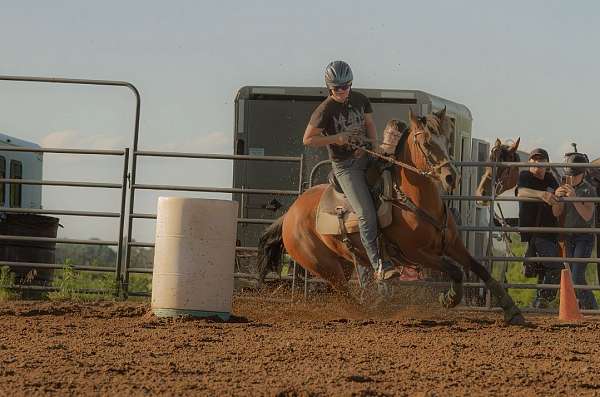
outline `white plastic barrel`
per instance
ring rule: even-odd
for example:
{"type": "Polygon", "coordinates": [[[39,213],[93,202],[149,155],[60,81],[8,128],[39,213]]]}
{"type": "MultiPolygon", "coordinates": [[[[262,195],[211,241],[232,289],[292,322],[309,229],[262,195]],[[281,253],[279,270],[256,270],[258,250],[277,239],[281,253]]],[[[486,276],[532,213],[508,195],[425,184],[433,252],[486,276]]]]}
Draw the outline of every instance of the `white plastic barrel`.
{"type": "Polygon", "coordinates": [[[236,225],[238,202],[227,200],[169,197],[159,197],[157,214],[154,264],[152,286],[152,309],[155,315],[162,317],[180,316],[184,315],[198,317],[217,316],[225,320],[229,319],[232,306],[234,261],[235,257],[236,225]]]}

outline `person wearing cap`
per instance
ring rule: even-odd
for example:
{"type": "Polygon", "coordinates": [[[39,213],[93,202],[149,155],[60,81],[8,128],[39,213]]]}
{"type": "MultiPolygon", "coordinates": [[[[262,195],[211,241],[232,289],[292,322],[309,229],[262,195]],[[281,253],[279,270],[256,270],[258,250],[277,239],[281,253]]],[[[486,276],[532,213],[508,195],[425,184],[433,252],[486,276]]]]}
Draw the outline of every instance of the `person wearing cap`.
{"type": "MultiPolygon", "coordinates": [[[[559,214],[564,214],[564,227],[571,228],[590,228],[594,226],[595,206],[593,202],[582,202],[568,201],[559,204],[559,214]]],[[[585,173],[585,168],[565,167],[565,175],[563,183],[557,188],[555,193],[557,197],[596,197],[595,189],[589,182],[584,179],[585,173]]],[[[568,258],[589,258],[592,252],[594,240],[593,234],[583,231],[579,233],[566,233],[565,244],[568,258]]],[[[575,290],[582,309],[598,309],[597,303],[591,290],[575,290]]],[[[585,275],[587,263],[575,263],[571,262],[570,266],[572,274],[574,285],[587,285],[585,275]]],[[[565,154],[565,162],[569,164],[583,164],[590,162],[584,153],[573,152],[565,154]]]]}
{"type": "Polygon", "coordinates": [[[343,61],[332,61],[325,69],[325,81],[329,95],[313,112],[304,134],[303,141],[304,145],[315,147],[327,146],[334,173],[352,208],[358,216],[360,237],[373,270],[359,265],[362,285],[368,285],[374,274],[377,281],[383,282],[399,276],[399,272],[390,261],[383,261],[378,242],[378,225],[376,209],[367,184],[366,172],[371,160],[364,152],[348,145],[351,142],[368,146],[377,139],[372,106],[368,98],[360,92],[352,90],[353,74],[349,65],[343,61]]]}
{"type": "MultiPolygon", "coordinates": [[[[530,152],[529,160],[532,164],[529,168],[520,172],[515,194],[519,197],[536,198],[542,200],[534,202],[519,202],[519,227],[557,227],[558,200],[554,192],[560,186],[548,168],[538,166],[539,163],[549,162],[549,157],[547,151],[541,148],[536,148],[530,152]]],[[[520,232],[521,241],[529,243],[524,257],[559,257],[558,241],[556,233],[538,233],[520,232]]],[[[524,262],[525,277],[538,277],[537,282],[545,284],[558,284],[560,280],[560,272],[562,264],[557,262],[545,262],[541,260],[537,262],[524,262]]],[[[550,301],[554,300],[557,291],[553,289],[537,290],[536,297],[531,306],[537,308],[547,308],[550,301]]]]}

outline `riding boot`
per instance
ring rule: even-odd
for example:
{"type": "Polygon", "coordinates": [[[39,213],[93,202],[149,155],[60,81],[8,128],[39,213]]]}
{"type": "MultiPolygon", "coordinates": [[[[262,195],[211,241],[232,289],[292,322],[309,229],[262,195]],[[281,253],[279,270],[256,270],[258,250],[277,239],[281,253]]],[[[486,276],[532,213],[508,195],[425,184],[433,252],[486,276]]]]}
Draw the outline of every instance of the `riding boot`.
{"type": "Polygon", "coordinates": [[[375,277],[376,281],[380,282],[389,280],[400,276],[402,274],[396,268],[390,259],[384,260],[383,255],[384,248],[381,243],[383,242],[380,236],[376,241],[377,253],[377,262],[372,265],[375,271],[375,277]]]}
{"type": "Polygon", "coordinates": [[[385,260],[379,259],[378,267],[375,276],[377,281],[386,281],[390,280],[394,278],[400,277],[401,273],[393,264],[390,260],[385,260]]]}

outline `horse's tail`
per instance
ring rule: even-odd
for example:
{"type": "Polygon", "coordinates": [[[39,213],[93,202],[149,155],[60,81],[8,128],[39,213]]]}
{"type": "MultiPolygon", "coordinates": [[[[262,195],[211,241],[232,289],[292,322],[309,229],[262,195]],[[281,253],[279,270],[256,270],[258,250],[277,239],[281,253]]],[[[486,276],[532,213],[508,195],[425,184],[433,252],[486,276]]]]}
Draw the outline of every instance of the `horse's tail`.
{"type": "Polygon", "coordinates": [[[264,230],[259,240],[257,260],[257,268],[259,275],[259,287],[263,283],[266,276],[269,271],[273,271],[277,272],[279,269],[283,248],[282,228],[283,224],[284,216],[282,216],[264,230]]]}

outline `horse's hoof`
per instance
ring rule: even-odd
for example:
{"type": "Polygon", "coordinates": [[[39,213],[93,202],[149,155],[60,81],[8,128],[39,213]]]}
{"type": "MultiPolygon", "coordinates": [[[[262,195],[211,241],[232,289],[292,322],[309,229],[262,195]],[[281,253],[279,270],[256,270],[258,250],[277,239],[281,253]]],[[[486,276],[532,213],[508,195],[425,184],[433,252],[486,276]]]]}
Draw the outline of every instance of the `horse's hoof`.
{"type": "Polygon", "coordinates": [[[447,293],[440,293],[438,299],[440,304],[446,309],[450,309],[456,307],[460,302],[461,301],[456,299],[456,295],[449,292],[447,293]]]}
{"type": "Polygon", "coordinates": [[[505,318],[505,323],[509,325],[513,325],[522,326],[527,324],[527,323],[524,317],[519,310],[511,315],[508,312],[505,318]]]}

